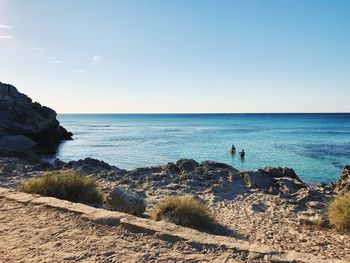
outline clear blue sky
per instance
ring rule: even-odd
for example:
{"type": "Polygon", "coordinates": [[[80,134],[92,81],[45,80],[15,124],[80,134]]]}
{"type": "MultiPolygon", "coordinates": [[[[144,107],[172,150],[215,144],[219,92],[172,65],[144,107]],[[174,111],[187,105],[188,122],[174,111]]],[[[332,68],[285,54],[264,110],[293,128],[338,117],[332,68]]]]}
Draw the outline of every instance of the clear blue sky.
{"type": "Polygon", "coordinates": [[[49,1],[45,0],[0,0],[0,81],[13,84],[34,99],[61,112],[107,112],[111,113],[142,112],[350,112],[350,1],[324,0],[258,0],[254,1],[158,0],[126,0],[122,1],[78,0],[49,1]]]}

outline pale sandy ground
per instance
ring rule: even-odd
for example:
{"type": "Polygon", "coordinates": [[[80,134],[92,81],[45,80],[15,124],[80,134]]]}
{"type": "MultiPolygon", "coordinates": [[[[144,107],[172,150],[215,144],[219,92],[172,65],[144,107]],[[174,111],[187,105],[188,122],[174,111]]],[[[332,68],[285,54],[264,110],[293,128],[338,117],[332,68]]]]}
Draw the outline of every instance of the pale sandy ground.
{"type": "MultiPolygon", "coordinates": [[[[159,238],[156,234],[134,233],[120,226],[116,227],[97,225],[82,219],[77,215],[72,213],[38,205],[27,205],[6,199],[0,199],[0,262],[270,262],[260,258],[255,258],[245,252],[229,250],[222,248],[211,248],[195,247],[185,242],[178,241],[173,243],[159,238]]],[[[332,229],[320,229],[311,226],[299,225],[295,216],[292,205],[280,204],[279,197],[257,193],[226,202],[220,208],[220,204],[212,208],[218,220],[241,235],[243,239],[258,244],[264,244],[274,248],[290,250],[312,254],[324,259],[339,259],[350,262],[350,234],[341,234],[332,229]],[[263,201],[264,209],[252,209],[252,204],[256,204],[260,207],[263,201]]]]}
{"type": "Polygon", "coordinates": [[[26,205],[8,200],[0,199],[0,262],[127,262],[246,262],[245,256],[237,252],[227,250],[223,251],[210,249],[196,249],[183,242],[170,243],[157,238],[157,236],[138,233],[132,233],[121,227],[113,227],[97,225],[82,219],[74,214],[40,206],[26,205]]]}
{"type": "Polygon", "coordinates": [[[272,248],[312,254],[322,259],[338,259],[350,262],[350,233],[340,233],[333,228],[317,227],[313,225],[300,224],[298,219],[299,213],[296,205],[294,205],[285,200],[273,195],[268,195],[257,192],[245,196],[241,196],[233,200],[225,201],[211,206],[218,221],[242,235],[243,239],[252,243],[266,245],[272,248]]]}

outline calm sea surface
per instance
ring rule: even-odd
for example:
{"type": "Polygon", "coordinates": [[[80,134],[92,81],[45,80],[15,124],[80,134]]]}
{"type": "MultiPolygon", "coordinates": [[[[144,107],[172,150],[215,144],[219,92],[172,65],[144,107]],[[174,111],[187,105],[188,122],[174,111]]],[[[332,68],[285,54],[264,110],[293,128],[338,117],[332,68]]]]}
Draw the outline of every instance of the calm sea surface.
{"type": "Polygon", "coordinates": [[[62,125],[74,134],[74,140],[63,143],[58,150],[56,157],[66,161],[89,157],[96,158],[125,169],[162,164],[182,158],[191,158],[198,161],[213,160],[230,164],[239,170],[254,169],[269,165],[273,166],[292,167],[301,178],[309,182],[327,182],[337,179],[343,166],[350,163],[350,114],[145,114],[109,114],[94,115],[84,114],[62,114],[58,116],[62,125]],[[237,155],[232,157],[229,151],[231,144],[235,145],[238,150],[245,149],[246,157],[243,162],[237,155]]]}

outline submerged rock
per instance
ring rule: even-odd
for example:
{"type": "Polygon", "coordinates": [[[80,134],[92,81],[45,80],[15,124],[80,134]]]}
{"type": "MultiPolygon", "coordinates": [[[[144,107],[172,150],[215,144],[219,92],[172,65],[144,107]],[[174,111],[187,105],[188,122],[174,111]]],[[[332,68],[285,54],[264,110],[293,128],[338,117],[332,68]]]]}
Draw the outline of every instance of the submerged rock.
{"type": "Polygon", "coordinates": [[[14,86],[6,84],[0,82],[0,138],[7,143],[2,142],[0,146],[0,155],[5,156],[15,156],[24,157],[29,156],[29,159],[34,160],[35,151],[29,152],[35,145],[46,150],[53,150],[61,140],[71,139],[72,134],[62,127],[56,117],[57,115],[55,111],[36,102],[34,102],[27,96],[19,92],[14,86]],[[24,143],[26,153],[18,152],[18,147],[16,146],[20,140],[24,142],[24,137],[28,137],[27,143],[24,143]],[[20,134],[22,137],[14,137],[10,139],[6,136],[15,136],[20,134]],[[29,139],[36,143],[29,147],[29,139]]]}

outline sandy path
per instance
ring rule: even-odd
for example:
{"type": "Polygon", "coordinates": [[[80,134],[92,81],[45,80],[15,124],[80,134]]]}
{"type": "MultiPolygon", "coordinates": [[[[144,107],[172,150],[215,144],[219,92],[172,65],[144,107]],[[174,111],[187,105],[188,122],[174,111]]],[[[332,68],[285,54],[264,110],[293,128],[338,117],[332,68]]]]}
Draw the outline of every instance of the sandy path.
{"type": "Polygon", "coordinates": [[[74,214],[40,206],[26,205],[6,200],[0,198],[0,262],[120,262],[238,262],[243,262],[240,253],[227,251],[196,249],[183,242],[169,243],[159,239],[155,236],[139,233],[132,233],[121,227],[111,227],[93,224],[74,214]]]}

